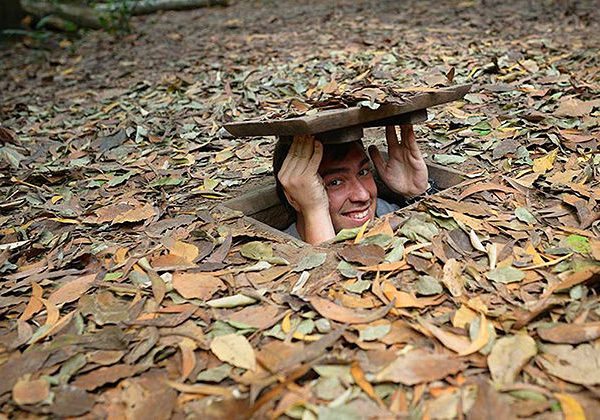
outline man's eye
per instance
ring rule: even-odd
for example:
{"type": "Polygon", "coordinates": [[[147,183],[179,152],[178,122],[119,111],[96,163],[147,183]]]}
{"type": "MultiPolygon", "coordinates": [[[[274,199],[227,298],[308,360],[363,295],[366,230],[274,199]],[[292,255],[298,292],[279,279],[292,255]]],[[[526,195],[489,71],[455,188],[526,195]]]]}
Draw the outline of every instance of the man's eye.
{"type": "Polygon", "coordinates": [[[358,174],[362,177],[362,176],[366,176],[366,175],[370,174],[370,172],[369,168],[364,168],[360,170],[358,174]]]}
{"type": "Polygon", "coordinates": [[[341,185],[342,181],[338,179],[336,179],[329,181],[327,184],[328,187],[335,187],[341,185]]]}

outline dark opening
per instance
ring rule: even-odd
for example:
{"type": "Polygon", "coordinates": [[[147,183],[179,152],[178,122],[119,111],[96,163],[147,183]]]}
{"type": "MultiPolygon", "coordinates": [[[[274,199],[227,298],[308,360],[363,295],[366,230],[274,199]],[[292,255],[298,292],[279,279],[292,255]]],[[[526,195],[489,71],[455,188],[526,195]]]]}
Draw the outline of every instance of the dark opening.
{"type": "MultiPolygon", "coordinates": [[[[229,200],[223,204],[228,208],[240,211],[250,218],[250,221],[262,228],[277,234],[283,235],[288,238],[296,239],[280,231],[286,228],[295,221],[293,215],[286,211],[283,205],[280,201],[275,188],[275,181],[273,183],[255,190],[247,193],[239,197],[229,200]]],[[[438,192],[454,186],[465,180],[465,176],[461,172],[428,162],[429,177],[435,184],[438,192]]],[[[391,192],[383,183],[378,181],[378,195],[390,202],[401,204],[399,197],[391,192]]]]}

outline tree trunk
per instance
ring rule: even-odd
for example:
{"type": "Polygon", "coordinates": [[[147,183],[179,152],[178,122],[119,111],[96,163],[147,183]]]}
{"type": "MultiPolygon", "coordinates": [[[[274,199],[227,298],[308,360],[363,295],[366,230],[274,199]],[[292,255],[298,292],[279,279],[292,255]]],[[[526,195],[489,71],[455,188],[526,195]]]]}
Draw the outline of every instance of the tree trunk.
{"type": "MultiPolygon", "coordinates": [[[[137,15],[150,14],[160,10],[186,10],[204,7],[215,6],[229,6],[229,0],[136,0],[132,0],[130,1],[126,1],[127,7],[132,15],[137,15]]],[[[115,8],[115,6],[106,4],[101,4],[95,7],[100,11],[110,11],[115,8]]]]}
{"type": "MultiPolygon", "coordinates": [[[[115,5],[101,4],[91,7],[77,3],[46,0],[21,0],[21,6],[26,12],[38,17],[43,17],[49,15],[54,15],[77,24],[78,26],[99,29],[105,26],[111,19],[111,12],[118,12],[120,5],[115,5]]],[[[183,10],[218,5],[227,6],[230,0],[124,0],[124,10],[126,10],[132,15],[150,14],[160,10],[183,10]]]]}

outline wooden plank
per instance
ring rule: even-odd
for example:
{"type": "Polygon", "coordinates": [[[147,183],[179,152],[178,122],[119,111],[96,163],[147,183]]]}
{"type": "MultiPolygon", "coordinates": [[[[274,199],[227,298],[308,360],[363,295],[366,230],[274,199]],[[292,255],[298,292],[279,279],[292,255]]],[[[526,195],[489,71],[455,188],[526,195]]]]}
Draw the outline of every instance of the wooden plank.
{"type": "Polygon", "coordinates": [[[469,90],[472,85],[460,85],[455,87],[443,88],[435,92],[428,92],[416,94],[402,104],[383,104],[376,110],[363,107],[354,107],[343,109],[337,109],[327,110],[310,115],[282,120],[268,120],[264,121],[252,120],[225,124],[224,128],[232,134],[239,137],[246,136],[289,136],[307,134],[313,134],[355,126],[361,126],[378,121],[389,121],[387,119],[455,100],[462,98],[469,90]]]}

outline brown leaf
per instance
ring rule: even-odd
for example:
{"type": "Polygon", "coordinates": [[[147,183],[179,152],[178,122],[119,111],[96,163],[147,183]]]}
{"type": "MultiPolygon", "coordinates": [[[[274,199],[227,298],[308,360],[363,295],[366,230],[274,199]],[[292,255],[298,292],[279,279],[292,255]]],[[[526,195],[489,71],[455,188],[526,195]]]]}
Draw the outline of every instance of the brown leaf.
{"type": "Polygon", "coordinates": [[[366,380],[365,375],[359,364],[355,362],[352,365],[350,370],[352,377],[357,385],[373,400],[381,406],[384,407],[385,405],[381,398],[376,394],[374,389],[372,385],[366,380]]]}
{"type": "Polygon", "coordinates": [[[197,347],[195,342],[191,339],[184,336],[179,343],[179,347],[181,351],[182,358],[181,367],[181,380],[184,381],[188,378],[193,371],[196,365],[196,357],[194,351],[197,347]]]}
{"type": "Polygon", "coordinates": [[[52,414],[59,417],[73,417],[80,416],[90,411],[94,404],[94,397],[85,391],[76,387],[69,385],[63,385],[53,389],[54,395],[54,402],[49,408],[52,414]]]}
{"type": "Polygon", "coordinates": [[[600,337],[600,322],[590,322],[592,323],[578,324],[559,324],[549,328],[541,328],[537,330],[538,334],[543,340],[555,343],[578,344],[588,341],[594,340],[600,337]]]}
{"type": "Polygon", "coordinates": [[[464,291],[465,278],[462,275],[463,264],[462,264],[455,259],[451,258],[444,264],[442,282],[450,292],[453,297],[458,297],[462,295],[464,291]]]}
{"type": "Polygon", "coordinates": [[[600,369],[597,368],[600,364],[600,348],[589,344],[582,344],[576,347],[568,345],[547,345],[543,347],[543,357],[538,359],[547,372],[563,380],[577,384],[586,385],[595,385],[600,384],[600,369]]]}
{"type": "Polygon", "coordinates": [[[444,346],[457,353],[461,353],[465,351],[469,348],[470,344],[470,340],[465,336],[463,336],[446,331],[426,321],[422,320],[419,323],[441,342],[444,346]]]}
{"type": "Polygon", "coordinates": [[[476,420],[488,418],[490,417],[490,413],[494,413],[494,418],[505,419],[511,419],[515,418],[515,414],[512,412],[511,407],[506,398],[504,397],[490,385],[487,380],[482,380],[477,382],[477,396],[473,406],[467,415],[467,420],[476,420]]]}
{"type": "Polygon", "coordinates": [[[72,383],[72,385],[85,390],[91,391],[103,385],[115,383],[122,379],[135,375],[147,369],[150,366],[131,365],[119,364],[113,366],[100,368],[83,375],[77,377],[72,383]]]}
{"type": "Polygon", "coordinates": [[[518,335],[502,337],[496,341],[487,359],[488,366],[492,377],[495,382],[504,385],[514,383],[521,370],[528,362],[533,357],[537,354],[537,347],[535,341],[527,335],[519,334],[518,335]]]}
{"type": "Polygon", "coordinates": [[[156,302],[159,306],[161,304],[167,291],[165,282],[157,273],[153,271],[148,271],[148,275],[151,281],[152,287],[152,291],[156,302]]]}
{"type": "Polygon", "coordinates": [[[252,370],[256,370],[256,359],[254,351],[248,340],[244,336],[235,334],[226,334],[228,335],[218,336],[213,339],[210,345],[211,351],[222,361],[245,369],[252,370]]]}
{"type": "Polygon", "coordinates": [[[382,261],[385,256],[385,250],[381,247],[374,244],[363,245],[357,244],[359,245],[350,245],[345,247],[338,252],[341,258],[351,263],[358,263],[364,266],[370,266],[378,264],[382,261]]]}
{"type": "Polygon", "coordinates": [[[388,281],[386,281],[381,285],[384,296],[390,301],[394,300],[394,307],[399,308],[422,308],[430,306],[436,306],[444,302],[447,296],[442,295],[431,297],[416,298],[414,294],[401,291],[399,291],[388,281]]]}
{"type": "Polygon", "coordinates": [[[50,386],[49,382],[43,379],[32,380],[26,379],[20,379],[14,386],[12,390],[12,397],[16,404],[23,405],[35,404],[47,399],[50,393],[50,386]]]}
{"type": "Polygon", "coordinates": [[[182,296],[187,299],[191,299],[195,298],[204,300],[208,300],[219,290],[225,290],[225,285],[219,278],[207,273],[193,273],[175,272],[173,275],[172,283],[175,290],[182,296]]]}
{"type": "Polygon", "coordinates": [[[273,305],[263,304],[265,305],[253,305],[245,308],[232,314],[227,318],[229,321],[238,322],[258,329],[263,330],[272,326],[278,321],[279,308],[273,305]]]}
{"type": "Polygon", "coordinates": [[[191,263],[183,257],[177,255],[171,254],[164,255],[160,255],[156,257],[152,258],[151,263],[152,267],[157,271],[162,272],[162,271],[183,270],[195,267],[195,264],[191,263]]]}
{"type": "Polygon", "coordinates": [[[469,187],[462,191],[458,198],[459,201],[469,196],[478,192],[485,191],[500,191],[508,193],[521,194],[520,192],[514,188],[495,183],[489,182],[482,183],[477,183],[469,187]]]}
{"type": "Polygon", "coordinates": [[[579,117],[587,115],[591,113],[592,109],[596,106],[600,106],[600,100],[584,101],[580,100],[576,98],[569,98],[561,101],[558,108],[554,111],[554,115],[558,116],[569,117],[579,117]]]}
{"type": "Polygon", "coordinates": [[[422,349],[416,349],[398,357],[398,358],[378,373],[375,377],[375,382],[392,382],[399,383],[410,386],[422,383],[430,382],[443,379],[452,374],[455,374],[463,370],[465,366],[459,359],[440,353],[430,353],[422,349]]]}
{"type": "Polygon", "coordinates": [[[42,309],[43,305],[41,298],[43,294],[43,288],[36,283],[32,283],[32,293],[29,301],[25,309],[19,318],[20,320],[25,321],[29,320],[30,318],[42,309]]]}
{"type": "Polygon", "coordinates": [[[199,384],[191,385],[174,382],[169,380],[167,383],[169,386],[183,393],[188,394],[214,395],[227,398],[231,398],[233,395],[232,391],[224,387],[212,385],[207,385],[199,384]]]}
{"type": "Polygon", "coordinates": [[[35,349],[25,353],[16,355],[0,365],[0,388],[0,396],[9,391],[10,391],[20,378],[25,375],[37,372],[44,364],[50,355],[50,351],[35,349]]]}
{"type": "Polygon", "coordinates": [[[141,221],[146,220],[156,215],[154,208],[151,204],[145,204],[140,207],[136,207],[122,213],[117,216],[112,220],[111,224],[117,224],[131,222],[137,222],[141,221]]]}
{"type": "Polygon", "coordinates": [[[169,240],[165,240],[164,242],[170,254],[175,255],[182,258],[191,264],[199,255],[199,250],[194,244],[190,244],[179,241],[169,240]]]}
{"type": "Polygon", "coordinates": [[[391,303],[377,310],[365,311],[359,311],[350,309],[336,304],[326,299],[315,296],[308,299],[309,302],[320,315],[326,318],[336,321],[350,324],[369,323],[385,316],[392,306],[391,303]]]}
{"type": "Polygon", "coordinates": [[[80,277],[63,285],[56,290],[48,297],[48,301],[56,305],[72,302],[78,299],[90,289],[96,277],[95,273],[80,277]]]}

